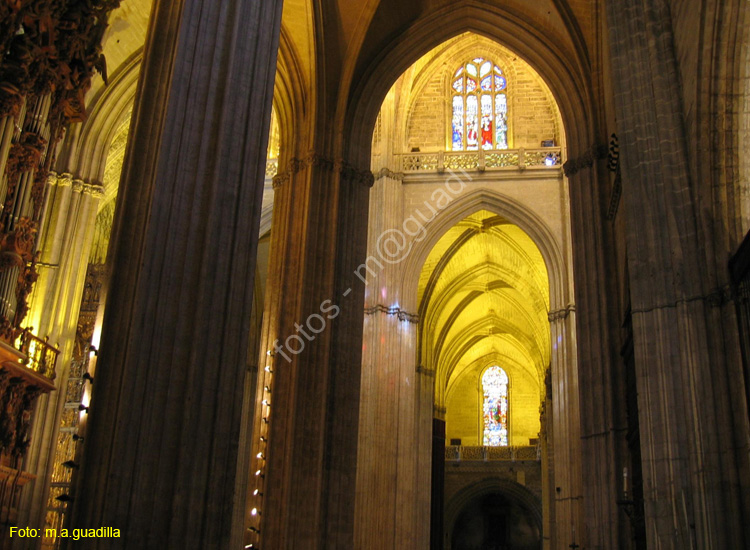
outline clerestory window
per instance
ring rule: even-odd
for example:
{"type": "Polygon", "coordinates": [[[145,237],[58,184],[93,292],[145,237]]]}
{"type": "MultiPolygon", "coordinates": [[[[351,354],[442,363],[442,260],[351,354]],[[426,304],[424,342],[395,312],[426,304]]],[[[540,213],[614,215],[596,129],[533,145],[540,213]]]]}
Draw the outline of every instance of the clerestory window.
{"type": "Polygon", "coordinates": [[[461,66],[454,74],[452,82],[452,151],[471,151],[481,149],[508,149],[508,116],[507,81],[501,69],[491,61],[483,58],[476,58],[461,66]]]}

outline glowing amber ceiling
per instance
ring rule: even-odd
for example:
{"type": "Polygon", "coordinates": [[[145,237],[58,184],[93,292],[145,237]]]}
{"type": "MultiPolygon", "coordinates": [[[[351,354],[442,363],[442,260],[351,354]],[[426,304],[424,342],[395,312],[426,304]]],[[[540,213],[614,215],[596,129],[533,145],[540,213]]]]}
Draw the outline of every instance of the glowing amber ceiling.
{"type": "Polygon", "coordinates": [[[420,276],[419,296],[422,338],[421,342],[422,364],[437,373],[436,405],[443,406],[454,382],[476,362],[490,357],[501,362],[511,370],[520,369],[541,383],[550,358],[549,307],[549,284],[546,266],[540,252],[529,236],[517,226],[488,211],[479,211],[458,223],[443,236],[430,253],[420,276]]]}

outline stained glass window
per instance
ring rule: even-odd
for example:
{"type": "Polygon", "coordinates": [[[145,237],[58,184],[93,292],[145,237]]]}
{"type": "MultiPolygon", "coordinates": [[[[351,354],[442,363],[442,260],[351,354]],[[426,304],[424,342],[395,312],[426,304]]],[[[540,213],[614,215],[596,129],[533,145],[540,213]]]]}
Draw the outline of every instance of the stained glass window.
{"type": "Polygon", "coordinates": [[[508,149],[508,130],[507,81],[501,69],[490,61],[483,58],[476,58],[461,66],[454,74],[451,86],[452,96],[452,151],[477,151],[481,145],[484,150],[508,149]]]}
{"type": "Polygon", "coordinates": [[[453,100],[452,138],[453,148],[455,150],[460,150],[463,148],[464,138],[464,103],[462,97],[456,96],[453,100]]]}
{"type": "Polygon", "coordinates": [[[508,446],[508,392],[509,380],[505,371],[497,366],[492,366],[486,370],[482,378],[483,402],[483,420],[484,424],[483,441],[483,446],[508,446]]]}

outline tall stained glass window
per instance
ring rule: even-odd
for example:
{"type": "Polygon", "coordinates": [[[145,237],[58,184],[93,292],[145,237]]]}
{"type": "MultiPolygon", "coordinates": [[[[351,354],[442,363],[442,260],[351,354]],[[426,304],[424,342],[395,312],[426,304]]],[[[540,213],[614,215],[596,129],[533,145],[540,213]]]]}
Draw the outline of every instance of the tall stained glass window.
{"type": "Polygon", "coordinates": [[[483,58],[475,58],[460,67],[454,74],[452,85],[452,151],[469,151],[481,149],[508,149],[508,125],[507,82],[502,70],[491,61],[483,58]]]}
{"type": "Polygon", "coordinates": [[[508,446],[508,392],[509,380],[505,371],[497,366],[492,366],[486,370],[482,378],[483,402],[483,420],[484,424],[483,441],[483,446],[508,446]]]}

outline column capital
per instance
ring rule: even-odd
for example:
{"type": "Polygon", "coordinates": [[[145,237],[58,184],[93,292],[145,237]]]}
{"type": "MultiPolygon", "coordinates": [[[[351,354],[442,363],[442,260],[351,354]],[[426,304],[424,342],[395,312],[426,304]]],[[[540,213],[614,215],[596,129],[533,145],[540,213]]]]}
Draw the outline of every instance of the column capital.
{"type": "Polygon", "coordinates": [[[404,178],[404,172],[395,172],[387,168],[383,168],[377,172],[374,176],[374,180],[377,181],[384,178],[388,178],[402,182],[403,182],[404,178]]]}
{"type": "Polygon", "coordinates": [[[572,313],[575,313],[576,309],[575,304],[569,304],[567,307],[560,309],[555,310],[548,313],[548,319],[551,324],[558,321],[567,319],[572,313]]]}
{"type": "Polygon", "coordinates": [[[580,156],[570,159],[564,163],[563,168],[566,177],[572,177],[582,170],[592,167],[597,160],[602,160],[608,158],[609,151],[607,145],[602,143],[595,143],[588,149],[583,152],[580,156]]]}
{"type": "Polygon", "coordinates": [[[85,183],[83,187],[83,193],[91,195],[94,199],[100,199],[104,197],[104,186],[94,183],[85,183]]]}
{"type": "Polygon", "coordinates": [[[419,315],[406,312],[397,307],[388,307],[381,304],[377,304],[364,310],[365,315],[373,315],[377,313],[381,313],[387,315],[393,315],[398,317],[399,321],[405,321],[414,324],[419,324],[419,315]]]}
{"type": "Polygon", "coordinates": [[[81,179],[77,178],[72,180],[72,187],[74,192],[79,192],[83,191],[83,190],[86,185],[86,183],[81,179]]]}
{"type": "Polygon", "coordinates": [[[421,365],[416,366],[416,372],[423,375],[431,378],[435,378],[436,376],[436,372],[435,370],[429,369],[421,365]]]}
{"type": "Polygon", "coordinates": [[[48,177],[47,181],[49,185],[55,185],[59,187],[65,187],[72,186],[73,180],[74,178],[72,174],[67,172],[61,173],[51,171],[48,173],[48,177]]]}
{"type": "Polygon", "coordinates": [[[370,187],[374,184],[375,178],[370,169],[361,169],[342,159],[333,159],[315,152],[311,152],[308,156],[301,158],[296,157],[290,160],[285,171],[276,175],[273,179],[273,185],[274,189],[291,180],[292,177],[306,168],[315,167],[327,171],[339,173],[345,179],[357,185],[363,185],[370,187]]]}

